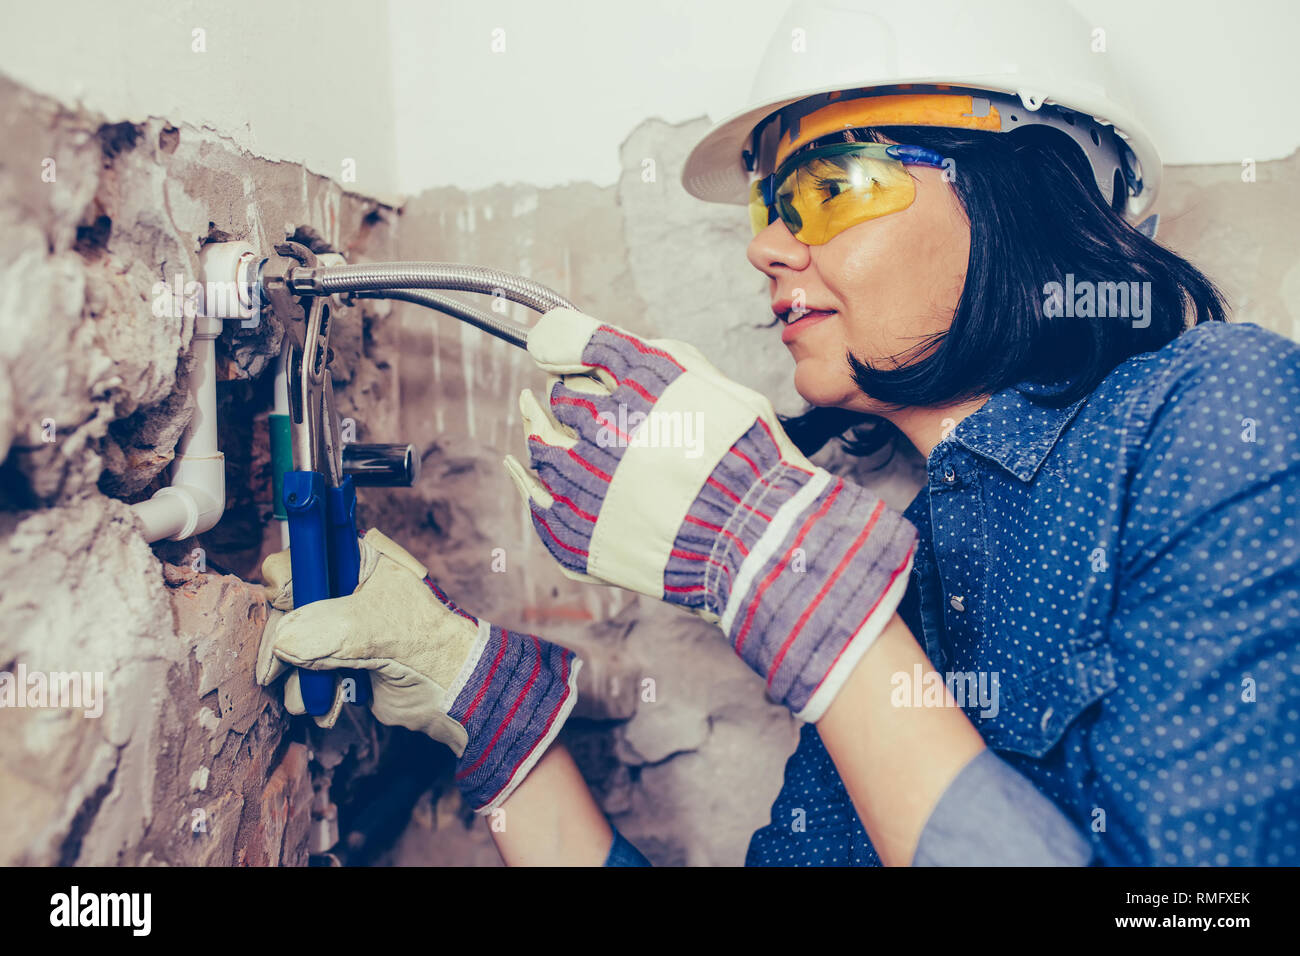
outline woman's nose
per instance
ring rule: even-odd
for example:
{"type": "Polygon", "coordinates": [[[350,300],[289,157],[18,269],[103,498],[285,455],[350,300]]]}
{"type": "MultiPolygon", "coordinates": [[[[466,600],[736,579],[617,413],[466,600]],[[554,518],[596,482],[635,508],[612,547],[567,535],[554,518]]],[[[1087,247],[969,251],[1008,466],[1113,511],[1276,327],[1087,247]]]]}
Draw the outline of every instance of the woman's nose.
{"type": "Polygon", "coordinates": [[[806,268],[810,260],[810,248],[795,238],[784,221],[778,218],[752,239],[747,248],[747,256],[753,267],[775,279],[776,270],[783,266],[798,271],[806,268]]]}

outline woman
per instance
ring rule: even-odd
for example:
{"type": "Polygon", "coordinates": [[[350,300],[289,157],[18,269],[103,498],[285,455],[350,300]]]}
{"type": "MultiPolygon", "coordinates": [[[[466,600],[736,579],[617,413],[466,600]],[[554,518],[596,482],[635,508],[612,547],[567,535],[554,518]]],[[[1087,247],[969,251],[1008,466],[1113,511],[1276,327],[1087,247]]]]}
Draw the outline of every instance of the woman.
{"type": "MultiPolygon", "coordinates": [[[[1015,103],[994,89],[903,88],[880,82],[775,101],[742,118],[755,231],[747,257],[765,277],[809,414],[781,422],[763,397],[728,380],[686,343],[646,340],[568,309],[548,312],[530,334],[529,352],[548,376],[548,402],[521,395],[531,467],[506,459],[542,540],[570,577],[620,585],[677,605],[714,624],[805,726],[768,824],[752,838],[747,864],[1297,864],[1295,735],[1300,607],[1300,347],[1253,325],[1230,325],[1214,284],[1132,225],[1159,178],[1140,135],[1123,141],[1086,113],[1049,106],[1006,131],[1015,103]],[[928,483],[903,515],[805,457],[850,429],[859,454],[905,440],[926,458],[928,483]],[[704,454],[640,445],[619,428],[620,413],[702,416],[704,454]]],[[[506,863],[644,864],[644,858],[612,829],[555,736],[573,704],[577,659],[541,638],[495,627],[457,608],[408,553],[371,529],[356,594],[295,610],[268,628],[258,666],[262,684],[292,666],[370,668],[375,675],[374,716],[444,740],[458,753],[457,782],[474,809],[509,822],[492,833],[506,863]]],[[[286,553],[263,568],[276,608],[291,608],[286,553]]],[[[734,125],[697,146],[686,174],[736,139],[734,125]]],[[[286,705],[302,710],[290,675],[286,705]]]]}

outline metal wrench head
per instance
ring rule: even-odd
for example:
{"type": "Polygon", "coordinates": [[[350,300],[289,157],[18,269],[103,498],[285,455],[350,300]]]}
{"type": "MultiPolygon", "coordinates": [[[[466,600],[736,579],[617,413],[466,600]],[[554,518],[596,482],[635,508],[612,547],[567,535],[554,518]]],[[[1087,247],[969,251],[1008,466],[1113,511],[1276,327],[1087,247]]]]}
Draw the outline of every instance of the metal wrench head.
{"type": "Polygon", "coordinates": [[[330,381],[328,337],[330,308],[325,300],[317,298],[310,302],[302,350],[294,343],[293,348],[298,360],[290,366],[290,390],[298,399],[291,402],[291,428],[296,468],[341,476],[341,455],[336,451],[338,444],[337,437],[328,438],[330,434],[337,436],[338,425],[326,396],[330,381]]]}
{"type": "Polygon", "coordinates": [[[262,300],[268,303],[292,342],[302,346],[305,338],[307,311],[293,291],[290,284],[294,271],[301,266],[312,270],[317,264],[316,257],[307,247],[295,242],[285,242],[275,246],[276,255],[267,258],[260,268],[259,283],[262,300]]]}
{"type": "Polygon", "coordinates": [[[324,372],[324,378],[322,390],[322,422],[321,435],[322,439],[321,460],[325,467],[321,469],[325,476],[328,485],[335,487],[341,486],[344,476],[342,461],[342,444],[338,417],[334,404],[331,373],[327,367],[324,372]]]}
{"type": "Polygon", "coordinates": [[[262,287],[274,313],[279,319],[290,344],[289,376],[290,382],[291,429],[295,469],[324,472],[333,480],[341,480],[342,471],[337,422],[332,420],[332,408],[327,408],[326,389],[328,379],[330,308],[326,298],[314,296],[301,298],[292,292],[292,280],[296,269],[314,269],[317,263],[315,255],[299,242],[285,242],[274,247],[278,256],[268,259],[262,270],[262,287]]]}

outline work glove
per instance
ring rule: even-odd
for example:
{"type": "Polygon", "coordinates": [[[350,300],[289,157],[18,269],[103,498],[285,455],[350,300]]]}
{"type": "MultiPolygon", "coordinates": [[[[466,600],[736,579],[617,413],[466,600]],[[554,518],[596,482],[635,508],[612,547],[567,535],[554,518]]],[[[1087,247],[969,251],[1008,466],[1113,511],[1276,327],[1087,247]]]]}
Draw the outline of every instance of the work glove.
{"type": "Polygon", "coordinates": [[[782,429],[769,399],[726,378],[691,345],[676,340],[646,340],[570,308],[550,309],[529,332],[528,353],[547,374],[548,408],[527,388],[519,400],[529,452],[529,471],[510,455],[504,463],[531,512],[534,529],[569,578],[623,587],[681,607],[719,626],[741,658],[766,681],[768,695],[808,722],[820,719],[852,670],[889,620],[906,590],[916,538],[915,528],[872,493],[811,464],[782,429]]]}
{"type": "MultiPolygon", "coordinates": [[[[454,780],[475,812],[487,813],[504,803],[554,739],[577,700],[576,677],[582,662],[569,650],[529,634],[509,631],[463,611],[442,591],[421,562],[373,527],[359,540],[360,568],[355,592],[293,609],[289,550],[269,555],[262,564],[265,594],[274,608],[259,647],[255,679],[265,687],[290,668],[369,670],[373,694],[371,709],[377,721],[421,732],[449,746],[458,758],[454,780]]],[[[285,686],[285,708],[298,715],[304,711],[296,670],[291,670],[285,686]]],[[[315,719],[322,726],[332,726],[345,697],[341,681],[330,713],[315,719]]]]}
{"type": "MultiPolygon", "coordinates": [[[[269,605],[268,616],[259,645],[254,677],[260,685],[268,686],[288,672],[283,688],[283,705],[290,714],[301,716],[306,714],[306,707],[302,696],[299,678],[299,670],[286,664],[274,652],[276,631],[287,610],[293,610],[291,574],[289,552],[285,550],[266,557],[262,565],[263,591],[269,605]]],[[[312,715],[313,720],[320,728],[331,729],[340,717],[343,704],[359,699],[354,678],[350,677],[335,682],[331,708],[324,715],[312,715]]]]}

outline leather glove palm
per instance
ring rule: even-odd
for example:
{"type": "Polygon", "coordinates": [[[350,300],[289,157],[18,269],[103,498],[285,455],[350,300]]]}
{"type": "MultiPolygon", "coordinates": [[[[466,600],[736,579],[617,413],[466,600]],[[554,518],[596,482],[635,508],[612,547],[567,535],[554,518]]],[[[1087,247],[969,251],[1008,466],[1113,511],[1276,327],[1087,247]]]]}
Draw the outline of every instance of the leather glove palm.
{"type": "MultiPolygon", "coordinates": [[[[259,648],[256,678],[266,686],[291,667],[316,670],[363,669],[370,672],[373,692],[372,713],[380,722],[424,733],[449,746],[458,757],[456,782],[475,810],[484,814],[505,800],[553,740],[576,701],[576,675],[581,664],[573,652],[535,637],[497,627],[460,609],[441,590],[419,561],[374,528],[358,541],[362,558],[355,592],[293,609],[289,551],[272,554],[263,563],[266,596],[278,613],[269,621],[259,648]]],[[[304,712],[295,669],[285,683],[285,706],[292,713],[304,712]]],[[[321,726],[332,726],[345,697],[341,682],[330,713],[316,719],[321,726]]]]}
{"type": "Polygon", "coordinates": [[[809,722],[819,720],[855,665],[888,622],[906,589],[917,531],[871,492],[817,468],[792,444],[767,398],[726,378],[691,345],[673,340],[646,340],[571,309],[550,309],[529,333],[528,352],[548,375],[548,408],[527,389],[519,396],[532,472],[508,455],[505,464],[531,511],[536,532],[569,577],[624,587],[685,608],[722,628],[737,653],[766,680],[769,695],[809,722]]]}

